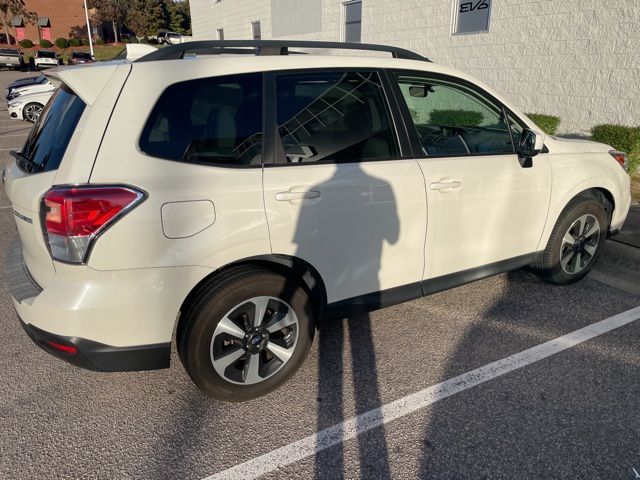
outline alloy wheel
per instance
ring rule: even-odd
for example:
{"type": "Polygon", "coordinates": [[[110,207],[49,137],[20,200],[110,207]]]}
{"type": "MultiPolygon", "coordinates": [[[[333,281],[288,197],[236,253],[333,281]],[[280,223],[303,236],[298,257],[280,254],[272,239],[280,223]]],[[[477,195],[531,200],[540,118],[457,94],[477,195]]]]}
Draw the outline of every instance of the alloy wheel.
{"type": "Polygon", "coordinates": [[[226,314],[216,327],[210,345],[210,356],[215,371],[226,380],[235,384],[250,385],[264,381],[278,372],[292,358],[298,339],[299,326],[297,317],[291,306],[282,299],[266,296],[252,298],[236,306],[226,314]]]}
{"type": "Polygon", "coordinates": [[[38,119],[42,112],[43,108],[42,106],[34,104],[26,106],[24,110],[24,117],[30,122],[35,123],[38,119]]]}
{"type": "Polygon", "coordinates": [[[560,263],[563,271],[573,276],[586,268],[592,260],[597,250],[600,240],[600,225],[596,217],[590,214],[585,214],[573,222],[563,238],[561,246],[560,257],[560,263]]]}

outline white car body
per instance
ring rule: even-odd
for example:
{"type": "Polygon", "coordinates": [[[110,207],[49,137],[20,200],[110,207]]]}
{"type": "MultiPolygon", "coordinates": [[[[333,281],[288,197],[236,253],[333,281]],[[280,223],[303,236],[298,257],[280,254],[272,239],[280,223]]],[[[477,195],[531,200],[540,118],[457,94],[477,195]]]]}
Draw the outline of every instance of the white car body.
{"type": "Polygon", "coordinates": [[[49,81],[45,82],[47,83],[42,84],[30,85],[22,87],[17,88],[13,90],[8,100],[8,104],[19,97],[39,93],[48,92],[52,93],[55,89],[55,85],[49,81]]]}
{"type": "MultiPolygon", "coordinates": [[[[37,51],[34,57],[34,61],[35,65],[38,70],[56,67],[59,65],[58,60],[58,56],[56,53],[54,58],[47,57],[40,54],[40,51],[37,51]]],[[[49,53],[53,53],[53,51],[46,51],[49,53]]]]}
{"type": "Polygon", "coordinates": [[[604,192],[614,205],[608,230],[614,233],[622,227],[631,202],[629,176],[610,155],[611,146],[544,136],[545,150],[536,156],[529,167],[522,167],[517,154],[422,158],[406,155],[399,159],[345,163],[323,163],[277,168],[233,168],[159,159],[142,151],[139,142],[150,113],[168,86],[187,81],[256,72],[368,69],[389,69],[444,77],[475,86],[509,110],[522,126],[538,131],[536,125],[504,98],[473,77],[444,66],[423,61],[363,56],[296,55],[284,56],[222,55],[191,59],[70,67],[47,73],[53,81],[74,92],[86,105],[58,168],[30,175],[14,161],[7,167],[5,188],[15,213],[20,240],[19,253],[35,287],[14,295],[14,306],[30,332],[45,332],[64,339],[84,339],[126,354],[146,348],[158,356],[154,361],[121,367],[93,357],[90,368],[123,370],[166,367],[173,332],[184,302],[199,284],[231,266],[258,261],[286,268],[299,264],[310,265],[327,292],[323,303],[329,308],[374,295],[382,306],[525,265],[545,249],[562,210],[581,193],[593,189],[604,192]],[[44,195],[55,185],[128,185],[141,192],[140,203],[92,241],[90,251],[80,265],[53,259],[41,219],[44,195]]]}
{"type": "Polygon", "coordinates": [[[33,114],[28,110],[32,107],[36,107],[35,110],[42,111],[54,94],[54,88],[48,88],[44,91],[28,92],[28,91],[23,94],[8,102],[8,111],[10,118],[17,120],[29,121],[33,123],[38,118],[30,118],[33,114]]]}

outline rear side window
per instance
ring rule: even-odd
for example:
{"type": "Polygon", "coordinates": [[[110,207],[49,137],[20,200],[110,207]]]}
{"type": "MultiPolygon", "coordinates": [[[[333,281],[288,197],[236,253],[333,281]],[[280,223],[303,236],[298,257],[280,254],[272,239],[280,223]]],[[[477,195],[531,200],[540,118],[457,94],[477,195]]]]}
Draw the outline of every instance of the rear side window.
{"type": "Polygon", "coordinates": [[[34,171],[50,171],[58,168],[66,151],[68,145],[85,108],[85,104],[78,96],[65,86],[58,89],[47,105],[28,138],[22,151],[22,155],[31,163],[34,171]]]}
{"type": "Polygon", "coordinates": [[[277,120],[279,133],[283,144],[287,163],[332,162],[350,162],[364,160],[387,160],[399,157],[399,150],[384,92],[378,73],[362,71],[358,72],[328,72],[281,74],[276,77],[277,87],[277,120]]]}
{"type": "Polygon", "coordinates": [[[166,89],[153,109],[141,136],[140,147],[145,154],[165,159],[215,165],[241,166],[260,165],[262,160],[262,73],[253,73],[195,80],[175,84],[166,89]]]}

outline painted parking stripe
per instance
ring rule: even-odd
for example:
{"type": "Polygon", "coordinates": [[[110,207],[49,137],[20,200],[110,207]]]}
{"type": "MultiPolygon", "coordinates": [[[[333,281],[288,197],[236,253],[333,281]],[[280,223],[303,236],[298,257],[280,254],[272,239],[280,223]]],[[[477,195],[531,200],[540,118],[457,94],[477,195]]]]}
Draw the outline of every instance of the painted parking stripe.
{"type": "Polygon", "coordinates": [[[404,397],[335,425],[303,439],[277,449],[243,463],[209,476],[204,480],[220,480],[253,479],[294,463],[325,449],[354,438],[367,431],[412,413],[458,393],[544,359],[611,331],[640,319],[640,306],[575,331],[506,358],[499,360],[404,397]]]}

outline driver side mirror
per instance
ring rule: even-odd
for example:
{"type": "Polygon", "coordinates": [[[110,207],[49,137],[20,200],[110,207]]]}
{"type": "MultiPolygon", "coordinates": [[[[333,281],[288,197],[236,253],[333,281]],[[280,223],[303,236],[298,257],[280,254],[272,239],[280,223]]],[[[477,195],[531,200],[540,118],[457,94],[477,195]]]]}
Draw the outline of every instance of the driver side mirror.
{"type": "Polygon", "coordinates": [[[530,129],[524,129],[522,133],[519,145],[518,152],[522,157],[531,158],[539,154],[544,149],[544,134],[530,129]]]}

